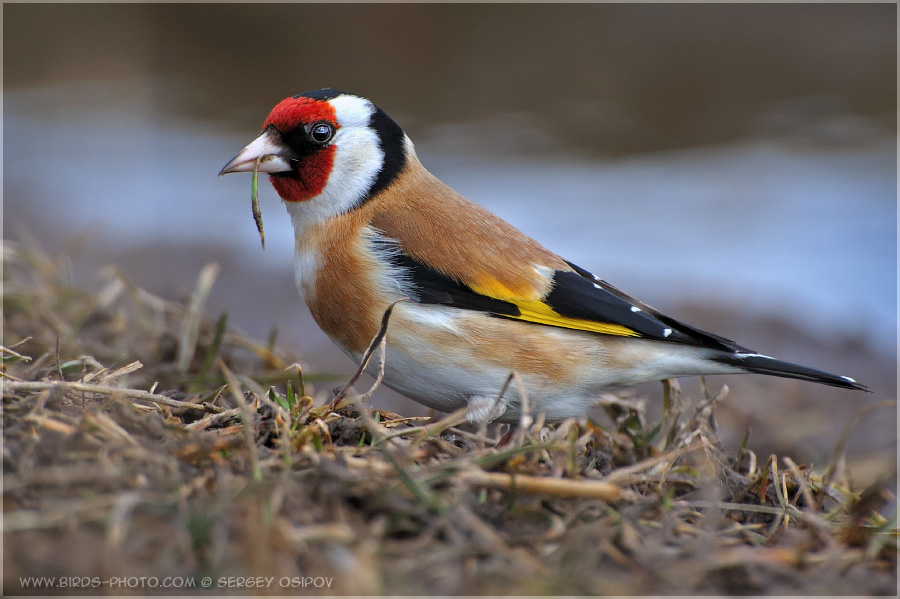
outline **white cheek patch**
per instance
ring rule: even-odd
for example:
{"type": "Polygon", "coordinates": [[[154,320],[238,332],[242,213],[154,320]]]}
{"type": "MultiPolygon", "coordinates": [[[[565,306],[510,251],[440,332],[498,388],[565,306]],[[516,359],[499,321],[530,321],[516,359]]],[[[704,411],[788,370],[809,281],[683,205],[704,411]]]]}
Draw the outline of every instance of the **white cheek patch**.
{"type": "Polygon", "coordinates": [[[375,107],[367,100],[353,96],[340,96],[329,101],[334,107],[339,126],[332,142],[335,148],[334,162],[326,185],[319,195],[306,201],[286,203],[298,234],[309,226],[323,222],[334,216],[347,212],[363,200],[375,182],[384,164],[384,155],[378,135],[369,125],[375,107]]]}
{"type": "Polygon", "coordinates": [[[344,211],[350,209],[368,194],[384,164],[384,153],[380,145],[380,141],[375,131],[366,126],[342,126],[335,135],[333,143],[337,149],[331,174],[321,196],[330,198],[330,203],[344,211]]]}

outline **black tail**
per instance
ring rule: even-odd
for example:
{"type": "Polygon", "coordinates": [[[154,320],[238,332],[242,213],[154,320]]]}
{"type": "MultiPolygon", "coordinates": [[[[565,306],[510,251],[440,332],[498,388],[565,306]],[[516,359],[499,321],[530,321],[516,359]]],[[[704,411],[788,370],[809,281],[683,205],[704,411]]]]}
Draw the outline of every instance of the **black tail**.
{"type": "Polygon", "coordinates": [[[787,362],[759,354],[747,353],[722,353],[712,358],[714,361],[736,367],[748,372],[810,381],[847,389],[870,391],[867,387],[848,377],[835,375],[808,367],[787,362]]]}

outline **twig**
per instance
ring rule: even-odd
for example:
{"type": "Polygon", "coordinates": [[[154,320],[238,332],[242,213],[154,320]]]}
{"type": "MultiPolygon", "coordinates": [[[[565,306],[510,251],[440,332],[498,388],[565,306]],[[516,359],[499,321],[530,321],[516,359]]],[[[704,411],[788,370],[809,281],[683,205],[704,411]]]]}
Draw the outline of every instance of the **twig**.
{"type": "Polygon", "coordinates": [[[478,486],[532,494],[541,493],[559,497],[600,499],[612,503],[620,501],[626,496],[622,488],[609,482],[592,480],[579,480],[523,475],[516,475],[504,473],[474,470],[462,472],[460,475],[463,481],[473,486],[478,486]]]}
{"type": "Polygon", "coordinates": [[[411,427],[390,432],[386,432],[380,441],[384,441],[396,437],[400,437],[407,436],[412,434],[425,433],[422,437],[423,440],[429,438],[435,437],[444,431],[460,424],[466,421],[466,407],[449,414],[444,418],[437,422],[416,427],[411,427]]]}
{"type": "Polygon", "coordinates": [[[381,348],[381,356],[379,372],[374,385],[367,393],[360,395],[345,398],[354,404],[358,410],[360,418],[373,439],[373,444],[395,471],[403,483],[421,505],[433,512],[444,513],[445,507],[428,488],[424,486],[405,468],[401,464],[391,450],[387,441],[389,435],[384,428],[377,423],[372,416],[370,408],[363,402],[371,396],[382,379],[384,374],[386,347],[386,332],[390,316],[395,305],[410,298],[403,298],[391,304],[385,311],[379,332],[372,341],[364,356],[359,368],[353,378],[336,396],[330,405],[330,409],[334,410],[339,401],[344,399],[344,394],[361,374],[370,359],[376,344],[381,348]]]}
{"type": "Polygon", "coordinates": [[[801,473],[796,463],[789,457],[784,456],[782,460],[791,472],[796,480],[809,510],[818,510],[819,506],[814,497],[809,487],[807,480],[801,473]]]}
{"type": "Polygon", "coordinates": [[[375,421],[370,412],[370,408],[363,403],[357,395],[346,398],[355,404],[359,411],[359,415],[366,429],[373,436],[373,444],[379,451],[386,461],[393,469],[403,483],[421,505],[434,512],[441,513],[446,510],[438,499],[427,487],[423,485],[402,465],[390,448],[390,443],[385,442],[389,434],[375,421]]]}
{"type": "Polygon", "coordinates": [[[202,307],[211,290],[219,270],[219,264],[212,262],[207,264],[202,268],[198,277],[195,290],[191,297],[185,316],[182,333],[179,343],[177,354],[177,368],[179,372],[186,373],[192,360],[199,334],[202,307]]]}
{"type": "MultiPolygon", "coordinates": [[[[142,368],[143,364],[139,361],[135,361],[111,372],[106,369],[106,373],[101,376],[97,384],[105,385],[125,375],[136,371],[142,368]]],[[[98,376],[102,373],[98,372],[94,376],[98,376]]]]}
{"type": "Polygon", "coordinates": [[[72,527],[77,523],[89,520],[108,519],[110,508],[114,507],[120,500],[121,494],[117,494],[84,499],[68,498],[64,505],[54,506],[36,510],[31,508],[5,512],[3,529],[5,533],[17,531],[45,529],[61,527],[72,527]]]}
{"type": "MultiPolygon", "coordinates": [[[[457,435],[473,443],[477,443],[480,438],[478,434],[458,428],[457,426],[466,422],[465,414],[466,408],[460,410],[449,415],[452,416],[459,413],[462,413],[463,418],[457,423],[447,428],[452,434],[457,435]]],[[[500,442],[500,438],[485,438],[484,441],[486,444],[495,445],[500,442]]]]}
{"type": "Polygon", "coordinates": [[[209,414],[202,419],[189,424],[185,425],[184,429],[191,431],[201,431],[241,415],[241,408],[235,408],[218,413],[209,414]]]}
{"type": "Polygon", "coordinates": [[[9,347],[5,346],[0,346],[0,352],[8,354],[23,361],[28,362],[32,361],[31,357],[23,355],[17,352],[12,349],[13,347],[17,347],[23,344],[34,337],[30,336],[17,343],[9,347]]]}
{"type": "MultiPolygon", "coordinates": [[[[357,370],[348,382],[335,396],[328,407],[332,412],[338,407],[348,391],[356,382],[365,370],[376,348],[384,345],[382,342],[385,338],[390,317],[394,308],[398,303],[409,300],[409,297],[404,297],[394,302],[388,306],[384,312],[379,330],[373,338],[364,354],[357,370]]],[[[374,392],[374,388],[379,384],[383,376],[385,352],[382,346],[381,366],[378,378],[370,392],[374,392]]]]}
{"type": "Polygon", "coordinates": [[[827,524],[818,513],[819,505],[815,500],[811,490],[806,479],[801,473],[796,463],[789,457],[783,457],[782,460],[787,466],[795,478],[807,505],[806,511],[793,506],[797,511],[800,519],[806,522],[812,526],[826,545],[833,548],[834,546],[834,539],[830,532],[827,524]]]}
{"type": "Polygon", "coordinates": [[[133,436],[108,415],[100,410],[96,412],[86,414],[84,418],[85,422],[93,424],[99,429],[106,434],[107,438],[111,440],[122,441],[134,447],[140,446],[133,436]]]}
{"type": "Polygon", "coordinates": [[[294,525],[286,520],[277,524],[277,528],[287,541],[295,546],[305,547],[307,543],[326,542],[344,544],[350,544],[357,541],[357,532],[347,524],[340,522],[333,522],[300,526],[294,525]]]}
{"type": "Polygon", "coordinates": [[[76,429],[72,426],[49,417],[38,414],[29,414],[24,417],[25,421],[37,424],[46,429],[66,435],[70,435],[74,433],[76,429]]]}
{"type": "Polygon", "coordinates": [[[233,399],[237,405],[240,412],[243,423],[242,429],[249,455],[252,475],[254,480],[258,481],[262,479],[262,472],[260,466],[255,440],[255,431],[252,430],[253,420],[252,414],[241,391],[241,387],[239,382],[221,358],[216,358],[219,368],[226,380],[233,399]]]}
{"type": "Polygon", "coordinates": [[[23,382],[7,381],[3,387],[11,391],[30,392],[39,392],[45,390],[52,390],[60,387],[66,392],[70,390],[99,395],[111,396],[115,395],[134,400],[151,402],[172,407],[193,409],[216,413],[224,411],[224,409],[213,405],[203,404],[203,405],[175,400],[164,396],[140,390],[121,388],[87,383],[51,381],[23,382]]]}
{"type": "Polygon", "coordinates": [[[772,485],[779,505],[783,508],[779,518],[774,521],[772,525],[772,532],[779,528],[786,529],[790,523],[790,512],[789,508],[794,506],[789,501],[786,482],[786,472],[779,477],[777,462],[777,456],[772,453],[767,461],[768,468],[772,475],[772,485]]]}
{"type": "Polygon", "coordinates": [[[226,345],[248,350],[261,359],[272,365],[272,367],[277,369],[285,366],[283,360],[273,353],[271,349],[260,343],[246,337],[242,334],[238,334],[225,332],[223,336],[222,345],[226,345]]]}
{"type": "Polygon", "coordinates": [[[702,500],[676,500],[671,503],[675,507],[698,508],[710,508],[731,511],[735,511],[756,512],[779,516],[784,516],[787,514],[796,514],[793,510],[786,508],[762,505],[733,503],[729,502],[702,500]]]}
{"type": "MultiPolygon", "coordinates": [[[[379,346],[379,367],[376,379],[368,391],[360,395],[356,399],[360,402],[365,402],[369,400],[380,385],[384,377],[386,361],[386,335],[382,334],[379,346]]],[[[388,314],[386,312],[383,324],[385,333],[386,331],[388,314]]]]}
{"type": "Polygon", "coordinates": [[[611,483],[615,483],[623,481],[637,473],[651,468],[659,464],[676,459],[685,454],[701,449],[705,449],[711,445],[707,440],[696,445],[683,447],[665,454],[655,457],[647,459],[635,465],[616,469],[608,476],[604,480],[611,483]]]}

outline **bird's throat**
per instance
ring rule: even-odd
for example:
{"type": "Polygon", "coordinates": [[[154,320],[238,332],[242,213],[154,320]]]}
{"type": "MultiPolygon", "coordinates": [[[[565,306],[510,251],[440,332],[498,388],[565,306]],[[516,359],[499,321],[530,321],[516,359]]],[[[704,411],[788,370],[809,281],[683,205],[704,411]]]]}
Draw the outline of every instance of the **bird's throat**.
{"type": "Polygon", "coordinates": [[[303,159],[298,165],[296,173],[288,174],[274,174],[270,176],[270,181],[280,197],[287,202],[301,202],[309,200],[319,195],[324,191],[333,169],[336,149],[334,145],[303,159]]]}

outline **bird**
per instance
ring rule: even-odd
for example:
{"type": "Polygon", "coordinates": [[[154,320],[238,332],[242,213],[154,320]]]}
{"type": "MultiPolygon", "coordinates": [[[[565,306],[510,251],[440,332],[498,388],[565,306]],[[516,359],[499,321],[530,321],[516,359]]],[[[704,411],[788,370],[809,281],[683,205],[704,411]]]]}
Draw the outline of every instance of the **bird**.
{"type": "Polygon", "coordinates": [[[326,87],[289,97],[275,105],[263,123],[262,133],[223,167],[219,174],[255,171],[266,173],[289,213],[295,234],[294,272],[296,284],[318,326],[350,357],[359,362],[379,330],[387,309],[398,300],[387,323],[383,359],[369,361],[368,372],[383,375],[383,384],[426,406],[446,413],[464,408],[470,422],[516,422],[525,414],[543,414],[547,423],[583,416],[605,393],[647,382],[694,375],[752,373],[799,379],[852,390],[868,390],[855,380],[767,356],[665,315],[550,250],[497,216],[448,187],[422,165],[411,140],[389,115],[364,97],[326,87]]]}

